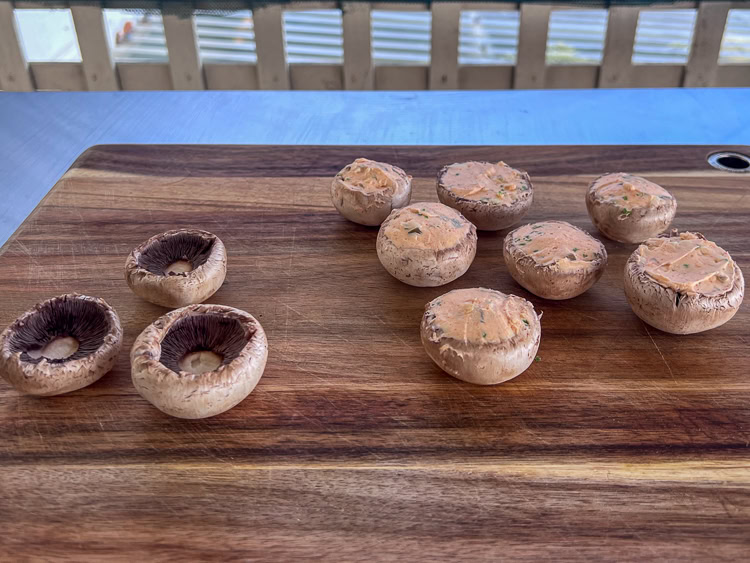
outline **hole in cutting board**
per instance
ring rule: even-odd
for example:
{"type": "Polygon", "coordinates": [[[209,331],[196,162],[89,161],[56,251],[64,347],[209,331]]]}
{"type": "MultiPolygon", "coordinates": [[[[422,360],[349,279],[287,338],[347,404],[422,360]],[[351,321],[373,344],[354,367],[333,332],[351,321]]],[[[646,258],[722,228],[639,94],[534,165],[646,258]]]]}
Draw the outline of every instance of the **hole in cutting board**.
{"type": "Polygon", "coordinates": [[[750,157],[743,154],[732,152],[722,152],[709,155],[708,160],[709,164],[715,168],[723,171],[745,173],[750,172],[750,157]]]}

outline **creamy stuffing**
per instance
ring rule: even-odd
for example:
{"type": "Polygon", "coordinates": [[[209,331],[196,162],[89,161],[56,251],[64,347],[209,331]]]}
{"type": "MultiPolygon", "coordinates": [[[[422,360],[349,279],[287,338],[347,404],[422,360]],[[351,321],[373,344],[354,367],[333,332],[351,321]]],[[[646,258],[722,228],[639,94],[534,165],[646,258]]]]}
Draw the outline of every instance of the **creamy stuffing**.
{"type": "Polygon", "coordinates": [[[540,266],[553,266],[562,270],[575,269],[593,262],[602,258],[602,246],[600,242],[581,230],[567,223],[550,221],[528,224],[517,229],[508,235],[513,237],[512,243],[525,254],[530,257],[540,266]]]}
{"type": "Polygon", "coordinates": [[[530,189],[528,179],[524,174],[501,161],[495,164],[484,162],[469,162],[457,163],[447,166],[440,179],[442,185],[456,196],[463,199],[495,205],[511,206],[524,196],[530,189]]]}

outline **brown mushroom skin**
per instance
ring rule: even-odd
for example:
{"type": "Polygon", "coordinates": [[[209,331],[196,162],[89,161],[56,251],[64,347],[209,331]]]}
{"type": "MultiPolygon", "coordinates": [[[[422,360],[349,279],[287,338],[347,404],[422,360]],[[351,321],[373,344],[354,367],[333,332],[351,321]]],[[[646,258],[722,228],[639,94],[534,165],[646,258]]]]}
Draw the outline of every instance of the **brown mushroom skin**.
{"type": "Polygon", "coordinates": [[[256,386],[264,371],[268,354],[267,338],[261,325],[253,316],[244,311],[220,305],[196,304],[174,310],[161,317],[141,333],[135,341],[130,353],[132,381],[138,392],[153,405],[166,414],[183,419],[197,419],[215,416],[232,408],[248,396],[256,386]],[[236,319],[242,326],[248,340],[237,358],[213,371],[197,374],[181,371],[177,373],[164,365],[160,360],[163,340],[173,324],[191,314],[220,314],[230,319],[236,319]]]}
{"type": "Polygon", "coordinates": [[[362,158],[359,158],[345,167],[334,177],[331,187],[331,196],[334,206],[341,215],[352,222],[367,226],[379,226],[393,210],[409,204],[411,198],[412,178],[401,169],[395,166],[362,158]],[[382,189],[366,189],[359,183],[351,181],[352,175],[352,168],[362,167],[370,173],[377,174],[379,178],[386,182],[388,186],[382,189]]]}
{"type": "Polygon", "coordinates": [[[433,287],[446,284],[460,277],[468,270],[476,254],[477,242],[476,227],[455,210],[440,203],[417,202],[400,209],[394,210],[382,224],[377,239],[376,246],[377,254],[383,267],[395,278],[407,284],[419,287],[433,287]],[[426,229],[415,236],[436,236],[426,239],[427,243],[416,240],[411,244],[402,240],[394,240],[393,229],[400,230],[403,223],[426,229]],[[441,241],[437,247],[430,244],[431,240],[441,241]],[[435,229],[434,233],[428,233],[427,229],[435,229]],[[423,214],[431,218],[426,219],[423,214]]]}
{"type": "Polygon", "coordinates": [[[103,299],[77,294],[66,294],[42,302],[23,314],[0,334],[0,375],[17,390],[25,394],[43,397],[59,395],[83,388],[97,381],[113,368],[121,349],[122,341],[122,327],[117,313],[103,299]],[[30,318],[51,302],[63,299],[77,299],[93,302],[102,309],[109,323],[109,329],[100,346],[95,352],[83,358],[59,363],[51,363],[44,359],[37,363],[29,363],[21,360],[21,352],[12,350],[11,341],[13,332],[27,323],[30,318]]]}
{"type": "Polygon", "coordinates": [[[586,204],[588,213],[593,223],[600,232],[609,239],[630,244],[638,244],[663,232],[668,228],[675,216],[677,207],[677,200],[662,187],[641,177],[623,173],[607,173],[595,179],[591,184],[586,195],[586,204]],[[629,179],[637,186],[644,187],[654,193],[655,205],[628,207],[625,200],[618,204],[604,199],[597,194],[597,190],[603,185],[617,182],[621,184],[629,179]]]}
{"type": "Polygon", "coordinates": [[[698,333],[718,327],[729,321],[738,311],[744,297],[744,280],[742,272],[738,265],[734,262],[734,280],[731,288],[723,294],[714,296],[681,293],[672,288],[659,283],[646,273],[636,249],[627,261],[624,273],[624,289],[626,297],[634,313],[646,323],[664,332],[681,335],[698,333]]]}
{"type": "Polygon", "coordinates": [[[503,257],[510,274],[525,289],[542,298],[553,300],[563,300],[573,298],[587,291],[600,279],[604,272],[607,262],[607,254],[604,245],[584,231],[565,222],[559,221],[545,221],[538,224],[553,223],[561,224],[568,228],[573,229],[590,240],[591,244],[596,248],[595,253],[597,257],[582,267],[566,271],[553,266],[545,266],[537,264],[520,243],[514,242],[517,233],[527,226],[521,227],[511,232],[506,236],[503,247],[503,257]]]}
{"type": "Polygon", "coordinates": [[[175,308],[202,302],[211,297],[222,285],[226,277],[227,257],[225,246],[219,238],[209,232],[193,229],[177,229],[155,235],[134,249],[127,258],[125,269],[125,277],[129,286],[134,293],[145,300],[164,307],[175,308]],[[139,261],[145,249],[161,239],[179,234],[184,234],[213,240],[212,251],[205,263],[190,271],[171,275],[160,275],[141,267],[139,261]]]}
{"type": "MultiPolygon", "coordinates": [[[[481,231],[495,231],[505,229],[519,222],[531,207],[533,200],[533,187],[528,172],[511,168],[503,163],[499,163],[493,166],[503,165],[518,176],[514,181],[520,195],[519,199],[509,206],[500,205],[460,196],[450,188],[453,167],[466,163],[455,163],[444,167],[438,172],[437,181],[437,194],[440,202],[457,210],[481,231]]],[[[490,163],[477,163],[490,166],[490,163]]]]}

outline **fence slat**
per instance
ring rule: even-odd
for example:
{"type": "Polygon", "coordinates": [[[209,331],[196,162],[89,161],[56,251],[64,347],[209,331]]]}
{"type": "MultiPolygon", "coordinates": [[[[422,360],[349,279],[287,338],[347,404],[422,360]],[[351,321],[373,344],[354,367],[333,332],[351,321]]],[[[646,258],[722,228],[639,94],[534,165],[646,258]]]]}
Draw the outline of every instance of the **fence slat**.
{"type": "Polygon", "coordinates": [[[429,89],[458,89],[458,60],[459,26],[461,4],[454,2],[433,2],[432,7],[431,48],[431,58],[429,80],[429,89]]]}
{"type": "Polygon", "coordinates": [[[514,88],[523,89],[544,88],[545,80],[545,69],[546,49],[550,11],[550,6],[531,4],[522,4],[520,10],[520,23],[516,65],[514,79],[514,88]]]}
{"type": "Polygon", "coordinates": [[[343,71],[344,75],[344,88],[348,90],[370,90],[374,88],[374,73],[372,63],[372,42],[370,5],[366,3],[350,2],[343,2],[342,7],[344,59],[343,71]]]}
{"type": "Polygon", "coordinates": [[[118,63],[116,65],[121,85],[123,90],[169,90],[172,86],[169,65],[166,63],[118,63]]]}
{"type": "Polygon", "coordinates": [[[691,48],[684,79],[684,87],[699,87],[714,86],[716,81],[720,48],[730,6],[730,2],[701,2],[698,9],[695,29],[691,48]]]}
{"type": "Polygon", "coordinates": [[[283,20],[282,8],[277,5],[260,6],[253,10],[253,22],[256,45],[258,77],[260,89],[279,90],[285,90],[290,88],[289,72],[286,63],[285,54],[283,20]]]}
{"type": "Polygon", "coordinates": [[[375,66],[375,88],[378,90],[423,90],[427,89],[428,81],[428,69],[424,66],[375,66]]]}
{"type": "Polygon", "coordinates": [[[639,14],[639,7],[620,7],[612,6],[609,11],[605,44],[599,76],[598,85],[602,88],[625,87],[629,85],[633,67],[632,57],[639,14]]]}
{"type": "Polygon", "coordinates": [[[206,80],[207,89],[222,90],[258,90],[257,70],[254,64],[236,63],[205,63],[203,67],[206,80]]]}
{"type": "Polygon", "coordinates": [[[119,85],[114,65],[107,40],[103,13],[100,7],[93,5],[74,5],[70,8],[81,54],[85,81],[88,91],[110,91],[119,90],[119,85]]]}
{"type": "Polygon", "coordinates": [[[86,90],[86,84],[83,67],[82,63],[72,62],[37,62],[29,64],[37,89],[41,90],[78,91],[86,90]]]}
{"type": "Polygon", "coordinates": [[[34,87],[29,70],[21,49],[11,2],[7,0],[0,0],[0,87],[8,91],[32,91],[34,87]]]}
{"type": "Polygon", "coordinates": [[[202,70],[197,40],[197,36],[194,17],[167,13],[163,13],[163,20],[164,30],[169,57],[169,66],[173,90],[201,90],[206,88],[202,70]]]}

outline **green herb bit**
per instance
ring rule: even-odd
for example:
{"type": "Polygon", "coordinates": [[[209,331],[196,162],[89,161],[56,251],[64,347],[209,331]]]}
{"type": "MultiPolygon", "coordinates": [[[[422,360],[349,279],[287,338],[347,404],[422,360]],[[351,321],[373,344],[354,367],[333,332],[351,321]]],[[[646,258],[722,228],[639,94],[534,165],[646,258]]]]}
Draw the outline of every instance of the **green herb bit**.
{"type": "Polygon", "coordinates": [[[526,242],[521,242],[519,246],[525,246],[526,244],[526,242]]]}
{"type": "Polygon", "coordinates": [[[501,198],[504,196],[504,192],[501,190],[497,192],[497,196],[501,198]]]}
{"type": "Polygon", "coordinates": [[[684,263],[682,264],[684,268],[689,268],[689,264],[686,264],[684,263]]]}
{"type": "Polygon", "coordinates": [[[487,333],[483,331],[482,333],[482,337],[485,338],[487,337],[487,333]]]}
{"type": "Polygon", "coordinates": [[[588,254],[587,253],[583,253],[582,256],[584,257],[588,257],[588,254]]]}
{"type": "Polygon", "coordinates": [[[480,314],[480,321],[481,323],[485,323],[484,312],[484,310],[482,309],[479,310],[480,314]]]}
{"type": "Polygon", "coordinates": [[[631,215],[633,211],[626,208],[622,210],[620,214],[626,217],[631,215]]]}
{"type": "Polygon", "coordinates": [[[460,220],[453,218],[450,219],[450,220],[454,227],[458,228],[462,227],[462,224],[460,220]]]}
{"type": "Polygon", "coordinates": [[[529,188],[526,186],[522,186],[520,189],[520,191],[528,191],[529,188]]]}
{"type": "Polygon", "coordinates": [[[459,176],[461,174],[459,173],[455,173],[456,176],[459,176]]]}
{"type": "Polygon", "coordinates": [[[536,362],[541,362],[542,358],[541,357],[537,355],[534,360],[536,362]]]}
{"type": "Polygon", "coordinates": [[[530,325],[527,319],[522,319],[523,323],[527,326],[531,326],[530,325]]]}
{"type": "Polygon", "coordinates": [[[574,252],[577,252],[579,249],[575,247],[571,250],[574,252]]]}
{"type": "Polygon", "coordinates": [[[627,201],[628,200],[628,196],[626,195],[625,194],[622,198],[622,199],[627,201]]]}
{"type": "Polygon", "coordinates": [[[422,232],[420,228],[419,227],[415,227],[407,232],[409,233],[407,234],[422,234],[422,232]]]}
{"type": "Polygon", "coordinates": [[[537,249],[533,250],[533,253],[536,253],[540,251],[540,249],[537,249]]]}

